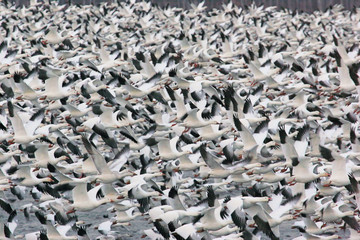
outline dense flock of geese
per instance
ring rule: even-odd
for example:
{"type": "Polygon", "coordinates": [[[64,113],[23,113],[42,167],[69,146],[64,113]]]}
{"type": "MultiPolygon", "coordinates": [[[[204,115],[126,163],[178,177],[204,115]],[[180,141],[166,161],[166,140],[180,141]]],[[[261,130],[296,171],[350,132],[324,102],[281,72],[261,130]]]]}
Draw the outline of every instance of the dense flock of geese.
{"type": "Polygon", "coordinates": [[[126,233],[115,227],[129,225],[136,217],[145,218],[150,224],[142,237],[152,239],[287,239],[282,233],[290,228],[298,230],[298,239],[360,239],[359,211],[360,143],[359,125],[360,101],[359,71],[360,13],[358,9],[347,11],[340,6],[331,7],[324,12],[304,13],[282,9],[250,6],[242,9],[229,2],[220,9],[207,10],[203,2],[187,10],[169,7],[161,8],[149,2],[131,2],[103,3],[98,6],[61,5],[31,1],[30,6],[16,7],[5,1],[0,2],[0,84],[1,90],[0,133],[0,214],[5,221],[0,225],[0,239],[96,239],[87,235],[87,229],[97,227],[98,239],[119,239],[126,233]],[[93,211],[103,204],[107,204],[108,218],[98,219],[98,225],[90,226],[76,213],[93,211]],[[17,232],[19,213],[28,218],[35,215],[39,221],[37,230],[30,233],[17,232]],[[21,200],[34,198],[33,203],[21,205],[21,200]]]}

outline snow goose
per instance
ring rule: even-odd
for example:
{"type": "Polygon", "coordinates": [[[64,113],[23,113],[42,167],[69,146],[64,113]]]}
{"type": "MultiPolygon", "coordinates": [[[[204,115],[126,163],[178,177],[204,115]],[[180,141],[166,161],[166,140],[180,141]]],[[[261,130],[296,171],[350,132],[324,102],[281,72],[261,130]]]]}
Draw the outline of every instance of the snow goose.
{"type": "Polygon", "coordinates": [[[221,216],[221,212],[222,208],[219,206],[217,207],[211,207],[205,211],[203,217],[201,217],[199,222],[195,223],[195,228],[196,228],[201,231],[206,230],[216,231],[228,225],[233,223],[232,219],[223,219],[221,216]]]}
{"type": "Polygon", "coordinates": [[[101,108],[104,109],[102,114],[100,115],[100,119],[106,128],[120,128],[126,126],[133,125],[137,125],[135,124],[143,122],[146,120],[143,118],[133,119],[132,114],[130,111],[125,112],[124,110],[118,110],[114,112],[110,111],[113,109],[107,108],[101,108]]]}
{"type": "Polygon", "coordinates": [[[189,151],[184,151],[180,152],[176,149],[176,145],[179,139],[178,135],[170,140],[166,138],[167,139],[160,140],[158,144],[159,154],[160,159],[165,161],[170,160],[176,159],[182,156],[191,154],[191,152],[189,151]]]}
{"type": "Polygon", "coordinates": [[[12,151],[4,152],[0,152],[0,164],[7,162],[11,157],[17,154],[19,154],[23,152],[20,150],[14,150],[12,151]]]}
{"type": "Polygon", "coordinates": [[[336,92],[351,92],[355,90],[356,90],[356,86],[359,84],[358,81],[358,77],[355,79],[353,79],[353,75],[352,77],[349,72],[349,68],[343,63],[342,59],[340,64],[341,64],[338,68],[339,73],[339,77],[340,85],[335,89],[333,90],[336,92]]]}
{"type": "Polygon", "coordinates": [[[332,162],[331,175],[329,179],[325,184],[324,182],[324,187],[328,187],[332,185],[335,186],[342,187],[350,184],[350,179],[349,179],[346,167],[346,159],[337,153],[325,147],[320,145],[320,152],[323,158],[325,158],[327,161],[332,162]]]}
{"type": "Polygon", "coordinates": [[[188,223],[176,228],[175,231],[176,235],[177,234],[184,239],[187,239],[192,236],[196,236],[197,232],[196,228],[195,227],[192,223],[188,223]]]}
{"type": "MultiPolygon", "coordinates": [[[[141,206],[137,203],[132,202],[129,200],[124,200],[120,202],[115,202],[112,207],[107,210],[112,212],[119,211],[125,211],[130,209],[131,208],[135,207],[139,207],[141,206]]],[[[150,210],[149,213],[150,215],[150,210]]],[[[154,209],[153,207],[152,209],[154,209]]]]}
{"type": "Polygon", "coordinates": [[[281,148],[284,154],[285,160],[286,158],[286,167],[292,167],[298,165],[299,161],[299,157],[294,145],[294,140],[289,137],[283,127],[279,127],[279,132],[281,148]]]}
{"type": "Polygon", "coordinates": [[[167,211],[175,209],[172,206],[168,205],[161,205],[159,206],[155,206],[151,208],[148,212],[148,214],[150,218],[151,221],[155,221],[155,220],[159,219],[159,217],[167,211]]]}
{"type": "Polygon", "coordinates": [[[287,184],[294,182],[306,183],[311,182],[321,177],[328,177],[331,175],[330,174],[324,171],[324,172],[316,174],[313,172],[314,170],[312,165],[310,161],[312,159],[307,157],[305,158],[299,158],[299,164],[293,167],[293,175],[295,175],[291,177],[291,181],[287,184]]]}
{"type": "Polygon", "coordinates": [[[319,213],[320,215],[320,219],[324,222],[323,226],[326,226],[327,223],[333,222],[344,221],[351,227],[357,231],[360,231],[360,226],[357,222],[353,217],[354,213],[353,211],[349,211],[343,212],[339,209],[341,206],[330,201],[329,203],[325,203],[327,204],[321,209],[319,213]]]}
{"type": "Polygon", "coordinates": [[[103,222],[97,226],[93,227],[98,230],[97,231],[103,235],[112,235],[116,234],[116,232],[111,230],[112,224],[113,223],[109,220],[104,222],[103,222]]]}
{"type": "Polygon", "coordinates": [[[178,72],[177,71],[176,69],[171,69],[173,70],[169,71],[169,75],[170,79],[176,83],[177,88],[179,88],[185,90],[189,90],[192,83],[196,82],[195,81],[192,77],[190,80],[190,74],[183,74],[181,70],[178,72]],[[177,76],[178,73],[181,75],[179,76],[177,76]]]}
{"type": "Polygon", "coordinates": [[[120,59],[116,59],[116,55],[115,57],[110,56],[103,47],[102,49],[101,47],[100,51],[101,63],[97,67],[101,73],[108,70],[114,68],[125,65],[128,65],[131,64],[126,61],[121,61],[120,59]]]}
{"type": "Polygon", "coordinates": [[[60,32],[60,35],[56,26],[51,26],[50,28],[49,26],[49,31],[43,38],[46,44],[47,43],[54,44],[58,44],[62,42],[69,37],[71,36],[68,36],[62,37],[60,32]]]}
{"type": "Polygon", "coordinates": [[[88,78],[82,82],[79,90],[82,92],[84,92],[84,91],[88,94],[92,94],[99,91],[99,90],[108,88],[108,86],[107,85],[102,83],[99,79],[91,80],[88,78]]]}
{"type": "Polygon", "coordinates": [[[25,166],[20,166],[16,167],[16,176],[11,178],[11,181],[16,184],[22,186],[31,187],[39,184],[47,182],[50,183],[55,181],[50,177],[41,178],[37,178],[32,170],[29,166],[23,165],[25,166]]]}
{"type": "Polygon", "coordinates": [[[182,118],[184,119],[183,123],[178,124],[181,126],[184,126],[189,129],[190,128],[197,128],[204,127],[211,124],[219,124],[219,121],[216,119],[205,121],[202,116],[202,113],[203,111],[196,109],[194,109],[189,112],[182,118]]]}
{"type": "Polygon", "coordinates": [[[190,155],[192,156],[186,156],[184,155],[179,157],[179,159],[170,162],[173,166],[173,171],[177,172],[178,171],[193,171],[198,168],[202,166],[206,166],[206,163],[201,161],[199,162],[198,162],[193,158],[199,158],[199,156],[193,156],[194,154],[190,155]]]}
{"type": "Polygon", "coordinates": [[[70,89],[70,87],[65,88],[63,87],[63,83],[66,77],[65,75],[63,75],[56,77],[52,77],[46,80],[45,85],[45,90],[42,94],[41,100],[42,99],[55,100],[67,97],[73,95],[77,93],[75,89],[70,89]]]}
{"type": "Polygon", "coordinates": [[[51,135],[49,134],[59,129],[66,127],[70,127],[70,124],[66,123],[59,123],[45,124],[41,123],[37,129],[35,131],[36,134],[42,134],[46,136],[47,136],[51,135]]]}
{"type": "Polygon", "coordinates": [[[291,227],[294,228],[298,228],[298,227],[302,228],[307,232],[305,233],[319,235],[326,233],[334,233],[336,230],[337,229],[333,226],[327,226],[320,228],[310,217],[305,215],[305,219],[299,222],[295,222],[295,224],[291,227]]]}
{"type": "Polygon", "coordinates": [[[213,125],[210,125],[203,127],[198,130],[200,136],[198,139],[198,140],[202,140],[209,141],[214,140],[220,137],[224,134],[232,130],[231,127],[224,128],[220,130],[215,127],[218,127],[213,125]]]}
{"type": "MultiPolygon", "coordinates": [[[[239,233],[240,235],[229,235],[239,230],[240,229],[236,226],[233,227],[227,226],[224,227],[216,231],[208,231],[209,234],[213,236],[224,237],[227,239],[239,239],[237,238],[241,236],[242,233],[239,233]]],[[[221,237],[220,239],[222,239],[221,237]]]]}
{"type": "Polygon", "coordinates": [[[312,195],[304,201],[302,205],[303,205],[301,212],[302,213],[308,215],[312,215],[322,207],[322,205],[320,201],[315,199],[316,196],[314,195],[312,195]]]}
{"type": "Polygon", "coordinates": [[[227,169],[221,166],[215,159],[213,155],[206,151],[206,147],[203,143],[200,147],[200,152],[202,157],[206,164],[210,167],[210,171],[206,172],[207,177],[216,178],[225,178],[232,174],[236,173],[235,174],[243,172],[248,170],[252,167],[258,167],[262,165],[260,163],[256,163],[253,165],[249,166],[245,165],[246,166],[240,165],[242,166],[236,166],[230,169],[227,169]]]}
{"type": "Polygon", "coordinates": [[[159,218],[163,220],[166,224],[168,224],[173,221],[176,221],[181,220],[186,217],[192,216],[194,217],[200,215],[200,212],[195,212],[197,211],[192,212],[188,210],[170,210],[166,212],[159,216],[159,218]]]}
{"type": "Polygon", "coordinates": [[[147,229],[143,231],[144,233],[145,234],[141,236],[141,238],[145,238],[147,237],[151,239],[152,240],[164,239],[162,235],[160,234],[155,232],[155,231],[151,229],[147,229]]]}
{"type": "MultiPolygon", "coordinates": [[[[129,100],[133,98],[142,98],[151,93],[155,91],[157,91],[161,89],[163,87],[160,85],[148,86],[148,84],[144,83],[144,84],[138,87],[133,86],[130,84],[125,80],[122,86],[128,93],[128,98],[127,96],[126,100],[129,100]]],[[[151,80],[153,79],[149,79],[148,81],[151,80]]]]}
{"type": "Polygon", "coordinates": [[[162,194],[161,192],[153,191],[146,191],[148,190],[145,190],[149,188],[147,184],[146,183],[144,184],[139,184],[136,186],[130,189],[128,193],[130,199],[142,199],[150,197],[162,196],[162,194]]]}
{"type": "MultiPolygon", "coordinates": [[[[93,161],[96,167],[96,168],[100,174],[96,175],[96,179],[103,183],[111,183],[124,177],[128,176],[132,176],[135,174],[126,169],[121,172],[111,171],[110,167],[106,164],[106,162],[104,158],[101,154],[98,149],[97,149],[84,137],[82,137],[82,140],[85,147],[93,161]]],[[[120,158],[121,154],[116,157],[120,158]]]]}
{"type": "Polygon", "coordinates": [[[246,152],[247,151],[249,151],[257,147],[258,146],[253,134],[251,133],[249,129],[245,127],[243,123],[234,115],[233,114],[233,119],[234,125],[237,130],[239,133],[243,143],[244,143],[244,148],[242,149],[246,152]]]}
{"type": "Polygon", "coordinates": [[[235,173],[226,178],[235,183],[239,183],[242,186],[248,186],[252,185],[251,183],[259,177],[255,175],[250,175],[250,176],[246,173],[237,174],[235,173]]]}
{"type": "Polygon", "coordinates": [[[165,88],[168,94],[175,105],[176,109],[176,117],[172,120],[170,122],[178,121],[178,120],[182,119],[182,117],[186,115],[189,110],[190,110],[188,105],[185,105],[184,101],[184,97],[183,97],[178,93],[182,90],[177,90],[175,91],[168,86],[165,87],[165,88]]]}
{"type": "Polygon", "coordinates": [[[296,219],[296,216],[291,215],[286,213],[290,209],[292,204],[287,204],[283,206],[278,205],[279,209],[277,210],[273,208],[272,207],[273,211],[269,214],[266,210],[261,212],[260,212],[254,216],[253,215],[253,219],[260,230],[264,232],[265,234],[271,238],[276,238],[280,237],[279,226],[282,222],[291,220],[296,219]]]}
{"type": "Polygon", "coordinates": [[[358,56],[352,57],[353,54],[347,52],[345,46],[342,44],[337,40],[335,40],[336,37],[334,36],[333,35],[335,42],[337,52],[341,58],[341,59],[346,66],[351,66],[351,65],[356,63],[360,60],[360,56],[358,56]]]}
{"type": "Polygon", "coordinates": [[[65,235],[66,233],[71,227],[69,226],[68,225],[66,229],[60,227],[60,226],[57,228],[54,226],[48,221],[46,223],[46,236],[48,239],[59,240],[64,239],[75,240],[79,238],[76,236],[67,236],[65,235]]]}
{"type": "Polygon", "coordinates": [[[110,202],[112,200],[106,197],[99,199],[97,199],[97,194],[101,186],[91,189],[88,193],[87,188],[87,184],[85,183],[80,183],[72,190],[73,202],[70,206],[69,205],[70,209],[67,213],[72,213],[76,211],[90,211],[98,207],[103,204],[110,202]]]}
{"type": "Polygon", "coordinates": [[[53,148],[53,149],[49,151],[49,145],[46,144],[42,144],[37,146],[37,150],[34,152],[35,158],[36,161],[32,165],[38,168],[45,168],[47,167],[49,163],[53,165],[55,165],[60,161],[68,159],[68,157],[64,155],[58,158],[55,157],[55,153],[58,148],[53,148]]]}
{"type": "Polygon", "coordinates": [[[75,106],[66,102],[64,99],[60,99],[60,101],[63,105],[63,106],[66,110],[59,115],[60,117],[60,119],[72,117],[75,118],[79,118],[84,116],[88,114],[91,110],[86,103],[82,103],[75,106]]]}
{"type": "Polygon", "coordinates": [[[33,102],[33,104],[36,104],[37,102],[36,100],[41,96],[42,92],[38,91],[36,91],[25,82],[28,78],[34,78],[34,76],[32,76],[36,74],[35,70],[33,73],[31,73],[26,77],[27,79],[22,79],[22,75],[18,73],[15,73],[14,76],[15,85],[19,88],[20,92],[20,95],[16,97],[18,98],[16,99],[24,99],[29,100],[33,102]]]}
{"type": "Polygon", "coordinates": [[[11,122],[14,130],[14,135],[12,140],[10,140],[10,143],[14,143],[26,144],[38,138],[43,137],[43,135],[42,134],[38,134],[34,135],[34,133],[37,127],[38,127],[44,116],[44,109],[41,109],[30,117],[27,113],[23,114],[9,101],[8,103],[8,107],[10,119],[11,122]]]}
{"type": "Polygon", "coordinates": [[[113,226],[116,226],[116,224],[124,223],[129,222],[134,219],[138,217],[139,216],[143,216],[143,214],[139,212],[134,212],[135,208],[134,207],[125,211],[121,211],[117,209],[116,212],[116,217],[113,218],[112,221],[113,226]]]}
{"type": "Polygon", "coordinates": [[[279,73],[280,69],[270,69],[264,70],[267,72],[265,73],[257,67],[254,63],[250,62],[247,64],[249,68],[253,75],[253,80],[252,85],[256,84],[258,82],[265,80],[267,81],[267,84],[269,88],[276,88],[279,84],[271,77],[274,75],[278,73],[279,73]]]}

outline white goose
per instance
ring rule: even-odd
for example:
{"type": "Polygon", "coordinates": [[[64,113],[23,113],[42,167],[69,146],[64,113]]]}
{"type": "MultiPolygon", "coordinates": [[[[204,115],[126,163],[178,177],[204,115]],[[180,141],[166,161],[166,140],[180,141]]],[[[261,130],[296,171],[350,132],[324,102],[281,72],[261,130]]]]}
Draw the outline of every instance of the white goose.
{"type": "Polygon", "coordinates": [[[46,227],[47,232],[46,234],[47,238],[53,240],[63,240],[61,239],[68,240],[75,240],[79,238],[76,236],[66,236],[67,231],[70,230],[71,226],[66,225],[64,226],[58,226],[57,228],[48,221],[47,220],[46,227]]]}
{"type": "Polygon", "coordinates": [[[346,164],[347,160],[339,154],[334,151],[331,151],[330,149],[320,146],[320,151],[322,156],[327,159],[327,160],[332,162],[332,170],[330,178],[325,182],[323,184],[324,187],[328,187],[332,185],[333,186],[342,187],[350,184],[350,180],[348,176],[348,173],[346,168],[346,164]]]}
{"type": "Polygon", "coordinates": [[[100,51],[101,63],[98,67],[99,71],[103,72],[112,68],[118,67],[124,65],[128,65],[129,63],[125,61],[122,61],[118,59],[114,59],[117,57],[115,56],[110,56],[104,48],[101,48],[100,51]]]}
{"type": "MultiPolygon", "coordinates": [[[[103,183],[112,183],[117,180],[118,180],[127,176],[130,176],[137,175],[132,172],[127,169],[126,169],[121,172],[116,171],[112,171],[108,165],[107,164],[104,158],[97,148],[96,149],[84,136],[82,139],[85,147],[93,161],[95,165],[97,170],[100,174],[96,175],[96,179],[103,183]]],[[[118,158],[121,158],[121,155],[119,155],[118,158]]],[[[121,166],[117,168],[120,170],[121,166]]]]}
{"type": "Polygon", "coordinates": [[[177,228],[176,227],[175,233],[176,233],[181,237],[184,239],[188,239],[190,237],[197,234],[197,230],[194,225],[195,224],[189,223],[187,224],[185,224],[177,228]]]}
{"type": "Polygon", "coordinates": [[[209,209],[205,212],[205,214],[200,220],[200,222],[195,223],[195,228],[196,228],[201,231],[202,230],[207,230],[216,231],[234,222],[230,219],[224,219],[220,217],[220,213],[222,209],[220,205],[219,207],[213,207],[209,209]]]}
{"type": "Polygon", "coordinates": [[[261,70],[253,63],[252,62],[248,64],[248,66],[253,75],[253,83],[251,84],[255,84],[258,82],[265,80],[267,81],[267,84],[269,88],[277,87],[279,84],[271,77],[274,75],[278,73],[280,69],[267,69],[265,74],[262,70],[261,70]]]}
{"type": "Polygon", "coordinates": [[[11,180],[13,182],[21,186],[32,187],[41,183],[47,182],[51,182],[55,181],[53,179],[49,177],[41,178],[37,178],[34,173],[30,166],[20,166],[16,173],[16,177],[12,177],[11,180]]]}
{"type": "Polygon", "coordinates": [[[73,104],[66,103],[66,104],[62,106],[67,110],[58,115],[63,118],[70,117],[79,118],[84,116],[88,114],[91,110],[86,103],[82,103],[77,105],[78,106],[71,105],[73,104]]]}
{"type": "Polygon", "coordinates": [[[53,148],[53,149],[49,151],[49,145],[45,144],[41,144],[43,145],[38,145],[38,147],[34,154],[35,154],[35,158],[36,160],[33,164],[35,167],[40,168],[46,168],[48,164],[49,163],[53,165],[55,165],[60,161],[68,159],[68,157],[64,156],[58,157],[60,158],[55,158],[54,153],[55,155],[55,151],[59,148],[53,148]]]}
{"type": "Polygon", "coordinates": [[[72,191],[73,200],[73,204],[70,205],[70,210],[66,213],[72,213],[76,211],[90,211],[98,207],[103,204],[110,202],[111,202],[111,199],[107,198],[107,196],[98,200],[96,196],[98,191],[101,186],[96,187],[92,189],[88,192],[87,189],[87,184],[85,183],[79,183],[72,191]]]}
{"type": "Polygon", "coordinates": [[[203,127],[198,130],[200,136],[198,140],[212,141],[220,137],[224,134],[230,131],[231,131],[231,127],[224,128],[220,130],[219,131],[218,126],[210,125],[206,125],[208,126],[203,127]]]}
{"type": "Polygon", "coordinates": [[[340,43],[337,47],[337,50],[342,60],[346,66],[349,66],[353,64],[358,62],[360,60],[360,56],[356,56],[354,57],[350,56],[348,52],[346,51],[345,47],[341,44],[340,43]]]}
{"type": "Polygon", "coordinates": [[[121,211],[117,209],[116,210],[116,217],[113,218],[112,224],[115,226],[116,226],[116,224],[124,223],[129,222],[138,217],[143,215],[143,214],[139,212],[135,212],[135,207],[133,207],[125,211],[121,211]]]}
{"type": "Polygon", "coordinates": [[[44,113],[40,110],[32,116],[31,116],[27,113],[23,113],[13,106],[11,102],[8,102],[8,106],[10,118],[13,127],[14,133],[13,139],[8,142],[11,143],[15,143],[26,144],[38,138],[43,137],[43,135],[41,134],[37,134],[33,135],[36,129],[39,125],[42,120],[43,116],[44,113]]]}
{"type": "Polygon", "coordinates": [[[123,87],[128,93],[128,98],[127,96],[126,100],[129,100],[133,98],[142,98],[151,93],[155,91],[161,90],[162,86],[156,85],[150,88],[142,89],[141,86],[138,88],[133,86],[129,84],[124,84],[123,87]]]}
{"type": "Polygon", "coordinates": [[[168,211],[159,216],[159,218],[163,220],[166,224],[168,224],[173,221],[177,221],[189,216],[197,216],[201,214],[200,212],[196,212],[196,211],[193,212],[185,210],[171,210],[169,211],[168,211]]]}
{"type": "MultiPolygon", "coordinates": [[[[7,160],[11,158],[13,156],[17,154],[19,154],[23,152],[20,150],[12,150],[14,151],[4,152],[0,152],[0,164],[7,162],[7,160]]],[[[11,134],[10,136],[12,136],[11,134]]]]}
{"type": "Polygon", "coordinates": [[[168,160],[172,160],[180,157],[186,155],[191,154],[191,152],[190,151],[186,151],[180,152],[176,149],[176,144],[179,139],[178,135],[170,140],[166,138],[158,142],[159,153],[160,159],[163,160],[167,161],[168,160]]]}
{"type": "Polygon", "coordinates": [[[40,91],[36,91],[31,87],[24,81],[20,81],[20,83],[17,83],[16,86],[20,89],[21,93],[22,94],[18,96],[17,99],[24,99],[28,100],[33,101],[34,105],[35,104],[37,99],[41,96],[42,93],[40,91]]]}
{"type": "Polygon", "coordinates": [[[52,100],[56,100],[73,95],[77,94],[76,90],[72,89],[69,87],[64,88],[62,85],[66,77],[66,75],[62,75],[57,77],[55,76],[50,78],[46,80],[45,85],[45,90],[42,94],[42,96],[39,100],[45,99],[52,100]]]}
{"type": "Polygon", "coordinates": [[[156,191],[148,191],[145,189],[149,188],[147,184],[146,183],[144,184],[138,184],[138,185],[134,187],[129,190],[128,194],[131,199],[141,199],[149,197],[157,197],[162,195],[162,194],[156,191]]]}
{"type": "Polygon", "coordinates": [[[239,227],[235,226],[234,227],[226,226],[218,230],[214,231],[208,231],[208,232],[210,235],[215,236],[222,237],[218,239],[222,239],[224,238],[228,239],[237,239],[243,234],[241,233],[237,233],[241,235],[229,235],[239,230],[239,227]]]}
{"type": "Polygon", "coordinates": [[[184,126],[187,128],[197,128],[204,127],[211,124],[219,124],[219,123],[218,119],[215,119],[206,121],[202,118],[201,113],[202,115],[202,110],[194,109],[190,111],[187,116],[184,120],[184,122],[179,124],[180,126],[184,126]]]}
{"type": "Polygon", "coordinates": [[[333,90],[336,92],[342,91],[343,92],[351,92],[355,90],[356,90],[356,86],[352,79],[351,79],[348,67],[346,66],[342,60],[341,61],[341,66],[338,67],[340,85],[335,89],[333,90]]]}
{"type": "Polygon", "coordinates": [[[56,26],[53,26],[49,28],[49,32],[44,36],[44,40],[48,43],[53,44],[58,44],[62,42],[69,37],[66,36],[64,37],[61,36],[61,33],[59,34],[56,26]]]}
{"type": "Polygon", "coordinates": [[[316,174],[312,171],[314,171],[314,167],[316,167],[311,164],[311,158],[307,157],[303,158],[299,158],[299,164],[293,167],[293,177],[291,177],[291,181],[289,182],[295,182],[306,183],[311,182],[321,177],[328,177],[331,175],[326,172],[325,171],[321,173],[316,174]]]}
{"type": "Polygon", "coordinates": [[[194,154],[186,156],[187,155],[183,155],[178,158],[179,159],[170,162],[173,166],[173,171],[178,172],[179,170],[184,171],[192,171],[202,166],[206,166],[206,163],[201,161],[199,162],[196,161],[196,159],[199,159],[199,155],[197,156],[194,154]]]}
{"type": "Polygon", "coordinates": [[[330,202],[325,205],[319,212],[320,218],[324,223],[323,226],[327,225],[326,224],[326,223],[342,221],[341,219],[348,216],[353,216],[354,214],[354,212],[353,211],[349,211],[343,212],[339,209],[341,206],[330,201],[330,202]]]}
{"type": "Polygon", "coordinates": [[[205,147],[203,144],[200,148],[200,152],[202,157],[205,162],[210,168],[210,170],[205,173],[207,177],[218,178],[225,178],[232,174],[238,174],[246,171],[252,168],[263,166],[259,163],[257,163],[245,165],[235,166],[231,168],[224,168],[224,167],[220,165],[220,163],[215,160],[214,156],[207,152],[205,147]]]}

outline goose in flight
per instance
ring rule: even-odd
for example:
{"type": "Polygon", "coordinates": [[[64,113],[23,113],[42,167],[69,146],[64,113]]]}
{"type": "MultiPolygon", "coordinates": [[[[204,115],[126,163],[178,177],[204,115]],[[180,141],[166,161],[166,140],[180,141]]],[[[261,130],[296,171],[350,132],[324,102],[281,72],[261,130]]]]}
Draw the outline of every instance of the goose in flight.
{"type": "Polygon", "coordinates": [[[137,175],[136,174],[126,169],[120,172],[115,170],[117,169],[120,170],[120,169],[125,162],[126,164],[126,157],[128,154],[129,149],[126,147],[115,157],[118,158],[113,161],[117,161],[121,162],[121,166],[116,166],[116,169],[113,170],[113,172],[107,164],[104,158],[98,149],[97,149],[84,137],[82,137],[82,140],[85,147],[95,165],[97,170],[99,173],[96,177],[97,180],[103,183],[111,183],[115,181],[123,178],[127,176],[137,175]]]}
{"type": "Polygon", "coordinates": [[[31,116],[27,112],[23,113],[17,107],[13,105],[11,101],[8,101],[8,107],[10,120],[12,124],[14,133],[13,139],[8,141],[11,143],[15,143],[26,144],[36,139],[45,136],[42,134],[34,134],[35,130],[39,126],[41,122],[44,117],[44,113],[45,109],[41,109],[31,116]]]}
{"type": "MultiPolygon", "coordinates": [[[[89,191],[87,191],[87,184],[85,183],[79,183],[79,184],[73,188],[72,193],[73,202],[69,207],[68,205],[69,209],[66,214],[72,213],[76,211],[90,211],[98,207],[103,204],[111,202],[113,200],[105,196],[102,198],[98,199],[98,192],[101,186],[96,187],[92,189],[89,191]]],[[[119,198],[121,197],[123,196],[119,196],[119,198]]]]}

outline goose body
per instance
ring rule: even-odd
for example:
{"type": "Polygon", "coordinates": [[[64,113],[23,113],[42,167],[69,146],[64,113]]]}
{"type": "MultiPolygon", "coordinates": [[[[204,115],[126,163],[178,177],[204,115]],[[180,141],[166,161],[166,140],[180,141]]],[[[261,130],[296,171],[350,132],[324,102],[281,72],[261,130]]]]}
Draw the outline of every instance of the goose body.
{"type": "Polygon", "coordinates": [[[72,190],[73,200],[73,204],[71,204],[71,209],[68,213],[75,211],[90,211],[98,207],[103,204],[110,202],[110,199],[106,198],[106,195],[105,197],[100,199],[96,199],[96,194],[95,190],[98,190],[96,189],[91,189],[94,191],[88,192],[87,190],[86,183],[80,183],[72,190]]]}

